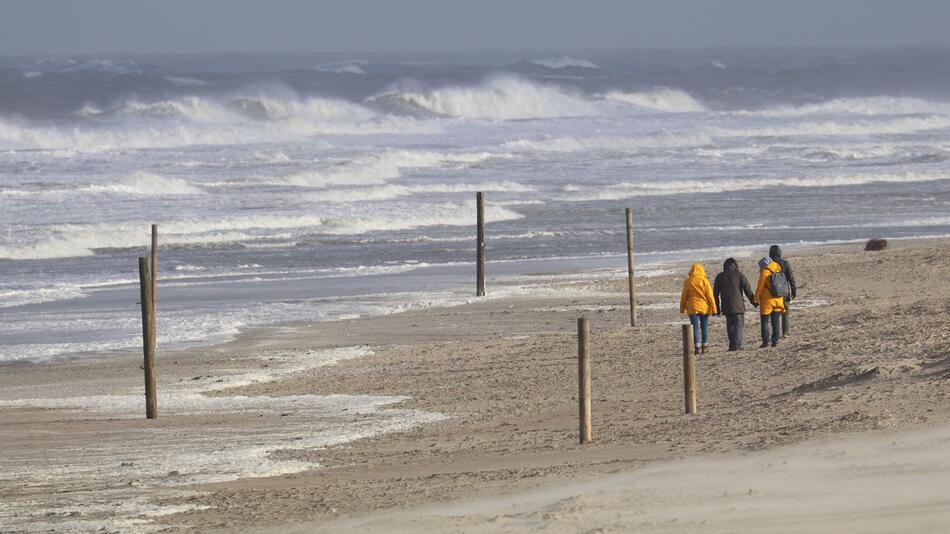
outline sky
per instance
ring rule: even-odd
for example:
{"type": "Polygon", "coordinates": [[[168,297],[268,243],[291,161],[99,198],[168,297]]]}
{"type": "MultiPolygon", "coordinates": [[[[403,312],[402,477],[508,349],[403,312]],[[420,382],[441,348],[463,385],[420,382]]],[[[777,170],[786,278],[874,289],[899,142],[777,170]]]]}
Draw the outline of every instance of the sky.
{"type": "Polygon", "coordinates": [[[935,0],[493,0],[0,0],[0,54],[111,53],[180,53],[266,51],[385,52],[485,50],[550,50],[793,46],[885,46],[927,44],[950,45],[950,1],[935,0]]]}

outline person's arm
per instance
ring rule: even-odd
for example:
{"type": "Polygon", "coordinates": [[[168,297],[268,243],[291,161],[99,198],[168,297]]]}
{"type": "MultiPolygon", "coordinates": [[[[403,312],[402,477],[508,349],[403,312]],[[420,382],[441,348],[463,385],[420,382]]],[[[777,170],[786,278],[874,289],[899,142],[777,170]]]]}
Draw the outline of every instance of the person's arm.
{"type": "Polygon", "coordinates": [[[755,295],[752,290],[748,280],[744,275],[740,273],[740,283],[741,291],[745,294],[749,301],[753,306],[757,306],[757,303],[755,295]]]}
{"type": "Polygon", "coordinates": [[[717,302],[714,296],[712,287],[706,279],[705,282],[705,297],[710,306],[710,315],[717,315],[718,311],[717,302]]]}
{"type": "Polygon", "coordinates": [[[797,295],[797,285],[795,277],[793,271],[789,262],[785,260],[786,277],[789,283],[790,287],[790,299],[795,299],[797,295]]]}
{"type": "Polygon", "coordinates": [[[680,314],[686,314],[686,305],[688,297],[688,281],[684,282],[683,289],[681,294],[680,309],[680,314]]]}
{"type": "Polygon", "coordinates": [[[767,278],[766,274],[767,270],[763,269],[760,273],[755,294],[755,303],[761,303],[766,287],[767,282],[767,278]]]}
{"type": "Polygon", "coordinates": [[[718,311],[722,309],[721,302],[721,285],[722,273],[716,276],[714,281],[713,288],[714,302],[718,311]]]}

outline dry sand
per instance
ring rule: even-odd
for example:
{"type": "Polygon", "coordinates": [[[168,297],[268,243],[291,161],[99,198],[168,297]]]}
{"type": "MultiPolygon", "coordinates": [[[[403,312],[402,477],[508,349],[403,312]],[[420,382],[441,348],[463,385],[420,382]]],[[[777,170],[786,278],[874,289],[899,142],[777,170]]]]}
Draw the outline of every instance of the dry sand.
{"type": "MultiPolygon", "coordinates": [[[[758,350],[758,320],[749,309],[744,351],[727,354],[723,320],[713,320],[714,350],[698,360],[699,416],[684,416],[678,294],[687,266],[675,266],[674,273],[639,280],[642,327],[629,328],[623,272],[534,276],[525,296],[341,322],[258,329],[220,346],[160,354],[160,419],[142,420],[138,355],[118,355],[52,364],[6,366],[0,378],[0,530],[209,531],[479,531],[781,530],[797,514],[813,514],[798,530],[925,530],[950,523],[950,504],[929,487],[950,486],[947,426],[950,421],[950,331],[947,327],[950,240],[895,242],[888,251],[864,254],[856,244],[791,253],[802,288],[793,309],[791,337],[775,349],[758,350]],[[592,320],[593,445],[577,445],[575,319],[583,314],[592,320]],[[888,469],[892,441],[902,448],[888,469]],[[678,504],[688,498],[698,504],[688,509],[678,504]],[[277,476],[238,478],[241,473],[277,476]],[[809,439],[819,442],[783,448],[809,439]]],[[[754,258],[739,261],[747,275],[754,274],[754,258]]]]}

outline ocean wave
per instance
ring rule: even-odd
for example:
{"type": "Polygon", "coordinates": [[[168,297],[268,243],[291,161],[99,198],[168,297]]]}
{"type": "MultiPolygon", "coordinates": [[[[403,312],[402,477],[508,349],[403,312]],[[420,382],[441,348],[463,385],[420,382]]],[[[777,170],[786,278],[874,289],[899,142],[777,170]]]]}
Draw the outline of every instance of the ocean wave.
{"type": "Polygon", "coordinates": [[[581,96],[571,94],[558,87],[537,84],[518,77],[503,76],[493,78],[477,86],[465,87],[448,87],[427,91],[404,91],[385,93],[368,99],[367,103],[400,102],[407,109],[414,109],[440,116],[492,120],[510,120],[602,115],[603,111],[595,103],[581,96]]]}
{"type": "Polygon", "coordinates": [[[650,91],[629,93],[619,92],[611,92],[606,94],[604,98],[608,101],[625,103],[648,109],[669,112],[699,112],[706,111],[706,107],[690,95],[684,91],[668,88],[660,88],[650,91]]]}
{"type": "Polygon", "coordinates": [[[765,117],[793,117],[811,115],[886,115],[937,114],[950,114],[950,103],[930,101],[916,98],[902,97],[877,96],[871,97],[840,98],[818,103],[808,104],[800,106],[782,106],[756,111],[743,111],[738,113],[742,115],[765,117]]]}
{"type": "Polygon", "coordinates": [[[335,203],[344,203],[386,200],[415,195],[450,194],[470,193],[479,191],[490,192],[520,193],[533,191],[533,188],[514,182],[485,182],[466,184],[449,184],[443,183],[408,185],[402,185],[392,184],[374,187],[364,187],[328,190],[310,194],[303,197],[305,201],[335,203]]]}
{"type": "Polygon", "coordinates": [[[779,125],[742,128],[707,127],[705,130],[715,137],[779,137],[802,136],[849,136],[862,137],[886,134],[908,134],[925,131],[950,129],[950,117],[938,115],[919,117],[908,117],[880,120],[871,119],[843,121],[832,120],[820,121],[810,121],[779,125]]]}
{"type": "Polygon", "coordinates": [[[166,196],[203,194],[203,190],[179,178],[170,178],[139,170],[121,182],[106,184],[96,184],[84,187],[79,191],[98,193],[111,193],[148,196],[166,196]]]}
{"type": "Polygon", "coordinates": [[[34,304],[79,298],[84,297],[86,295],[82,288],[77,286],[61,285],[62,286],[27,289],[16,289],[0,290],[0,308],[12,307],[30,304],[34,304]]]}
{"type": "Polygon", "coordinates": [[[503,147],[513,150],[525,150],[543,152],[572,152],[595,151],[610,151],[625,152],[643,148],[672,148],[686,146],[698,146],[712,144],[712,137],[705,133],[693,131],[688,133],[680,132],[659,131],[651,134],[639,136],[565,136],[535,139],[525,139],[507,142],[503,147]]]}
{"type": "Polygon", "coordinates": [[[645,196],[660,196],[705,193],[715,193],[758,190],[775,187],[804,188],[839,187],[887,183],[910,183],[944,181],[950,180],[950,173],[925,174],[921,173],[907,173],[903,174],[868,174],[802,177],[743,179],[713,179],[707,180],[683,179],[660,182],[655,181],[634,183],[628,182],[596,187],[571,184],[564,186],[560,201],[570,201],[617,200],[645,196]]]}
{"type": "MultiPolygon", "coordinates": [[[[388,216],[336,217],[324,217],[313,215],[263,215],[248,217],[228,217],[216,219],[195,219],[164,222],[160,224],[163,244],[169,246],[240,243],[268,237],[273,230],[294,230],[323,235],[356,235],[371,232],[407,230],[430,226],[453,226],[470,225],[475,219],[475,205],[473,201],[459,203],[453,202],[415,207],[409,212],[395,211],[388,216]]],[[[148,224],[130,223],[72,224],[54,225],[35,231],[33,235],[16,235],[18,242],[0,245],[0,259],[40,259],[88,256],[95,254],[95,250],[143,247],[148,243],[148,224]]],[[[486,220],[499,221],[521,219],[522,215],[505,207],[489,206],[486,210],[486,220]]]]}
{"type": "Polygon", "coordinates": [[[572,68],[593,69],[600,69],[597,65],[590,61],[585,59],[581,59],[565,56],[558,57],[535,59],[528,60],[525,62],[536,65],[556,70],[572,68]]]}
{"type": "Polygon", "coordinates": [[[504,157],[504,155],[485,152],[467,153],[445,153],[433,151],[389,150],[378,154],[374,154],[356,159],[331,169],[308,171],[292,174],[276,181],[277,183],[301,187],[325,187],[335,185],[367,185],[382,184],[392,179],[400,177],[403,169],[412,168],[418,169],[427,168],[436,168],[451,164],[460,165],[470,165],[479,163],[493,157],[504,157]]]}

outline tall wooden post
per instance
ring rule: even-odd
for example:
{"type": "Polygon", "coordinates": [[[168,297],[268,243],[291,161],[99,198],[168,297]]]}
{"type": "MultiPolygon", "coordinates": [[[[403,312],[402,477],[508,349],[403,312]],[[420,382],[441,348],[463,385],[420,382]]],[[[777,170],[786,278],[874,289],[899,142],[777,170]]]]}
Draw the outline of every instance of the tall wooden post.
{"type": "Polygon", "coordinates": [[[477,226],[476,260],[477,264],[476,270],[477,282],[476,296],[485,296],[485,239],[484,226],[485,222],[484,213],[484,196],[483,192],[476,192],[477,226]]]}
{"type": "Polygon", "coordinates": [[[150,282],[152,309],[152,315],[151,313],[153,331],[157,333],[156,323],[157,321],[157,261],[158,234],[158,226],[154,224],[151,227],[150,274],[150,282]]]}
{"type": "Polygon", "coordinates": [[[590,387],[589,333],[589,321],[585,318],[578,318],[578,366],[579,388],[578,398],[579,404],[579,444],[586,444],[592,442],[590,387]]]}
{"type": "Polygon", "coordinates": [[[692,325],[682,325],[683,357],[685,409],[686,414],[695,415],[697,412],[695,378],[695,359],[692,340],[692,325]]]}
{"type": "Polygon", "coordinates": [[[631,326],[637,326],[637,313],[634,266],[633,235],[633,219],[632,208],[626,208],[626,230],[627,246],[628,280],[630,308],[630,322],[631,326]]]}
{"type": "Polygon", "coordinates": [[[149,420],[157,417],[157,405],[155,371],[154,367],[155,339],[154,319],[152,315],[153,306],[151,290],[151,275],[148,257],[140,257],[138,264],[139,269],[143,333],[146,416],[149,420]]]}

